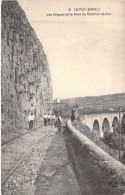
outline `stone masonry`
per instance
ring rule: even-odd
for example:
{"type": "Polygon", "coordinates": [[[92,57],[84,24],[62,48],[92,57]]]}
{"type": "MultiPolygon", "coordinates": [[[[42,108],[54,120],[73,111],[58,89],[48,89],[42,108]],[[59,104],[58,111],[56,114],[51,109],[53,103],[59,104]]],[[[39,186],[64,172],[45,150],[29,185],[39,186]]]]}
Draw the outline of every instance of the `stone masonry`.
{"type": "Polygon", "coordinates": [[[6,133],[10,131],[14,130],[18,128],[25,128],[27,124],[27,118],[30,112],[34,111],[37,121],[41,120],[44,111],[49,112],[51,108],[52,90],[50,73],[46,55],[44,52],[42,45],[36,35],[33,28],[30,25],[23,10],[19,5],[17,1],[3,1],[1,8],[1,17],[2,15],[1,24],[1,59],[2,63],[1,74],[1,90],[2,102],[1,106],[2,112],[2,133],[6,133]]]}

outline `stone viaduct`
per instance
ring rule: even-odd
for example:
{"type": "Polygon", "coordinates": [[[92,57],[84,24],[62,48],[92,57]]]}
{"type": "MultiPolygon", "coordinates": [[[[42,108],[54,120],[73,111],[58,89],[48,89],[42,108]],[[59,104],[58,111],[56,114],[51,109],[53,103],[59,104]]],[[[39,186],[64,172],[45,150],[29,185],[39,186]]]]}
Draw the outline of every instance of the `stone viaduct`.
{"type": "MultiPolygon", "coordinates": [[[[105,136],[104,135],[105,130],[106,131],[113,132],[114,130],[118,130],[119,124],[119,112],[112,112],[110,113],[104,113],[88,114],[84,115],[84,118],[82,118],[83,123],[90,128],[91,132],[92,131],[96,130],[99,131],[100,138],[101,137],[105,136]]],[[[125,119],[122,118],[125,118],[125,113],[123,112],[121,112],[120,115],[120,124],[121,122],[121,121],[125,120],[125,119]]]]}

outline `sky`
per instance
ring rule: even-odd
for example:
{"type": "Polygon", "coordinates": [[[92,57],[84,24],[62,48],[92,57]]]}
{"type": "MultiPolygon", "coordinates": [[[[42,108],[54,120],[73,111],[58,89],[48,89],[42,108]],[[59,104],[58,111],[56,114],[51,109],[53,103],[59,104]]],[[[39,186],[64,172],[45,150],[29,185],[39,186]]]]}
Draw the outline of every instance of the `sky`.
{"type": "Polygon", "coordinates": [[[125,92],[125,41],[125,5],[124,1],[116,0],[77,0],[68,1],[64,0],[59,1],[55,0],[19,0],[19,3],[25,12],[28,20],[35,31],[42,44],[48,60],[51,75],[53,90],[53,97],[67,98],[99,95],[125,92]],[[82,10],[77,11],[77,8],[84,8],[88,10],[82,10]],[[87,8],[98,8],[93,11],[87,8]],[[91,13],[98,14],[100,15],[86,15],[91,13]],[[57,14],[63,14],[63,16],[57,16],[57,14]],[[68,12],[69,16],[64,15],[68,12]],[[67,10],[71,7],[71,11],[67,10]],[[101,15],[103,13],[106,15],[101,15]]]}

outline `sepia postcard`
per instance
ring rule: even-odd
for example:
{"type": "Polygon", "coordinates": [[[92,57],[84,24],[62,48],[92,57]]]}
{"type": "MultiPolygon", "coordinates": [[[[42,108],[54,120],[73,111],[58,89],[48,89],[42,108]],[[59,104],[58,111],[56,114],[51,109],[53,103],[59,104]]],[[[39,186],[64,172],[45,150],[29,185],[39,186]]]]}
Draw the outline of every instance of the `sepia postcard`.
{"type": "Polygon", "coordinates": [[[1,194],[6,195],[120,195],[125,195],[125,0],[32,0],[3,0],[1,3],[1,194]]]}

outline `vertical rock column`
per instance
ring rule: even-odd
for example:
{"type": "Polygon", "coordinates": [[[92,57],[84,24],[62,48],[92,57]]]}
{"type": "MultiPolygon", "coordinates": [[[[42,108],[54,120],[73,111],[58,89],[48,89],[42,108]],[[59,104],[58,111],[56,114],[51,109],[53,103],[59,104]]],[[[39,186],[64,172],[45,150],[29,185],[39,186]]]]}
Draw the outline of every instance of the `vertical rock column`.
{"type": "Polygon", "coordinates": [[[23,10],[16,1],[4,1],[1,8],[2,12],[1,34],[2,50],[1,55],[2,67],[1,69],[2,73],[1,77],[2,81],[2,117],[2,133],[6,133],[17,128],[22,128],[27,126],[27,118],[30,112],[33,110],[36,116],[36,120],[39,121],[45,110],[49,111],[51,108],[52,90],[50,73],[46,55],[44,52],[42,45],[36,35],[33,29],[30,25],[23,10]]]}

